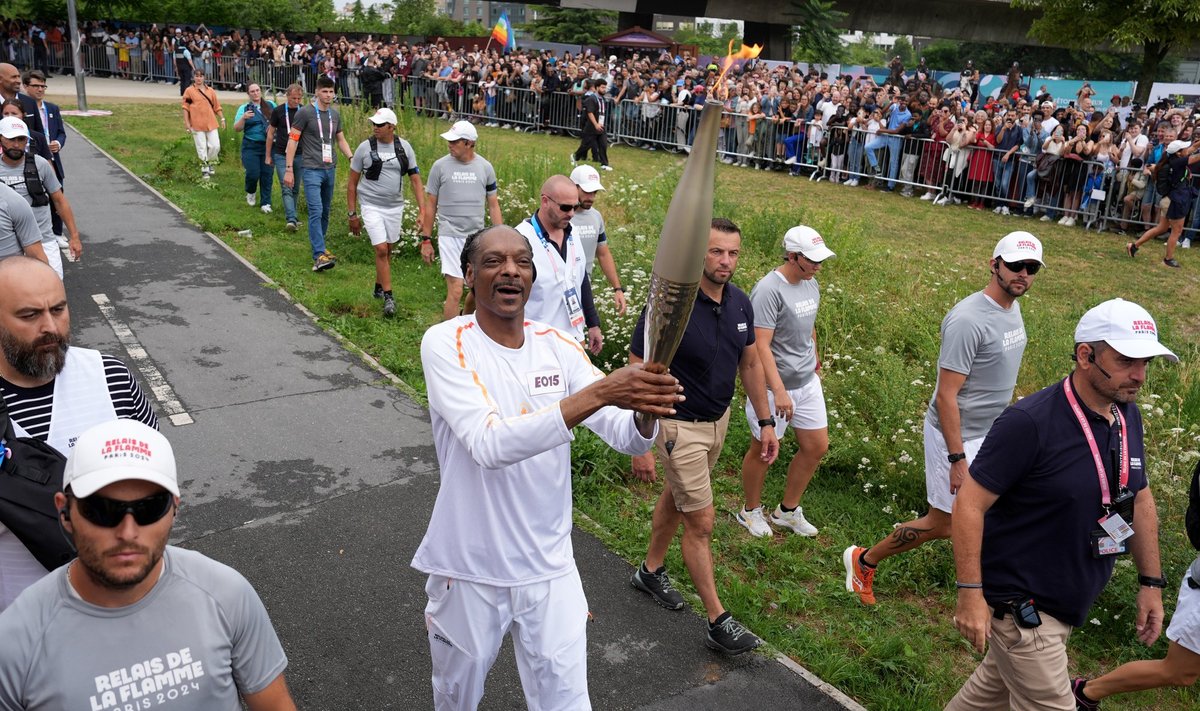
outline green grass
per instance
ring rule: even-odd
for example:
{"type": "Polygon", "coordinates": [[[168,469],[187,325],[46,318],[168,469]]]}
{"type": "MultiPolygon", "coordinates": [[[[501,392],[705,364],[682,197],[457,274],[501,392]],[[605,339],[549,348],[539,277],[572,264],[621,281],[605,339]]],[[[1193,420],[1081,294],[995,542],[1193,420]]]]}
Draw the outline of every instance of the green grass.
{"type": "MultiPolygon", "coordinates": [[[[747,290],[778,261],[781,233],[798,222],[816,226],[838,254],[818,276],[824,294],[817,332],[825,365],[831,448],[804,500],[806,513],[822,530],[816,539],[780,536],[752,540],[730,517],[741,503],[739,468],[749,437],[738,405],[714,483],[718,512],[714,541],[718,586],[726,606],[781,650],[872,709],[941,709],[978,661],[952,626],[954,568],[947,542],[888,560],[875,579],[880,605],[864,608],[842,590],[841,550],[851,543],[867,545],[924,509],[921,420],[934,383],[940,321],[951,305],[987,282],[987,260],[999,236],[1023,228],[1044,239],[1048,265],[1022,302],[1029,341],[1016,392],[1026,396],[1068,373],[1073,327],[1085,309],[1114,295],[1137,301],[1154,313],[1164,339],[1184,360],[1178,367],[1156,362],[1142,396],[1151,474],[1162,520],[1161,544],[1166,571],[1175,582],[1193,555],[1181,530],[1187,482],[1200,445],[1199,260],[1181,251],[1182,271],[1162,268],[1154,243],[1137,262],[1124,257],[1120,238],[837,186],[718,165],[715,214],[731,217],[746,237],[736,281],[747,290]]],[[[312,274],[306,236],[284,232],[278,186],[273,216],[245,206],[236,146],[226,133],[225,159],[210,190],[201,188],[190,139],[182,132],[175,106],[110,106],[112,117],[69,120],[182,209],[195,221],[230,244],[332,327],[371,354],[422,393],[419,341],[424,329],[439,319],[443,285],[437,269],[423,266],[410,240],[392,262],[399,315],[385,322],[370,294],[374,270],[367,240],[348,236],[344,219],[346,165],[341,165],[329,241],[340,262],[332,273],[312,274]]],[[[617,147],[611,150],[615,172],[602,177],[608,189],[599,199],[632,314],[619,319],[606,299],[599,304],[607,338],[600,364],[608,369],[623,362],[637,309],[644,303],[657,234],[683,163],[680,156],[617,147]]],[[[656,487],[631,480],[626,460],[583,431],[574,446],[576,506],[582,523],[631,563],[644,555],[656,487]]],[[[514,224],[534,209],[541,181],[552,172],[569,172],[570,139],[482,129],[479,151],[496,165],[505,220],[514,224]]],[[[1091,675],[1130,659],[1162,657],[1165,639],[1148,649],[1135,642],[1132,624],[1136,573],[1126,560],[1090,615],[1102,624],[1086,624],[1071,640],[1072,671],[1091,675]]],[[[403,116],[401,131],[413,144],[423,171],[445,151],[442,122],[403,116]]],[[[1200,702],[1197,691],[1152,691],[1106,701],[1105,709],[1187,708],[1200,702]]],[[[772,505],[782,495],[784,463],[795,450],[790,438],[767,480],[764,499],[772,505]]],[[[366,121],[360,111],[343,111],[352,147],[366,137],[366,121]]],[[[687,579],[676,547],[667,563],[686,590],[687,579]]],[[[1168,613],[1174,608],[1174,587],[1164,595],[1168,613]]]]}

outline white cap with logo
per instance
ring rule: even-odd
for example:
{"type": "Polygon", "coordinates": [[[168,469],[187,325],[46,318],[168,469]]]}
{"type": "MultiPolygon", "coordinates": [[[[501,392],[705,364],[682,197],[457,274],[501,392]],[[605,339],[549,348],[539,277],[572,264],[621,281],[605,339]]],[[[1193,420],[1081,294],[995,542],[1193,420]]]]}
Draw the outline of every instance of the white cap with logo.
{"type": "Polygon", "coordinates": [[[22,137],[29,138],[30,134],[27,126],[23,120],[19,118],[10,116],[0,119],[0,136],[10,139],[22,137]]]}
{"type": "Polygon", "coordinates": [[[113,483],[129,480],[144,480],[160,486],[174,495],[179,496],[175,458],[169,441],[158,431],[138,421],[129,419],[116,419],[93,426],[78,437],[67,461],[63,479],[63,489],[70,487],[75,497],[85,498],[113,483]]]}
{"type": "Polygon", "coordinates": [[[1097,305],[1085,313],[1076,327],[1074,341],[1080,343],[1104,342],[1124,356],[1137,359],[1161,356],[1172,362],[1178,362],[1179,358],[1159,342],[1156,323],[1150,314],[1138,304],[1118,298],[1114,298],[1097,305]]]}
{"type": "Polygon", "coordinates": [[[447,132],[441,134],[441,138],[448,141],[467,140],[474,141],[478,141],[478,133],[474,125],[465,120],[456,122],[447,132]]]}
{"type": "Polygon", "coordinates": [[[389,124],[395,126],[398,122],[396,114],[390,108],[382,107],[373,115],[368,118],[369,121],[377,125],[389,124]]]}
{"type": "Polygon", "coordinates": [[[813,262],[822,262],[836,254],[826,246],[824,240],[816,230],[808,226],[800,225],[788,230],[785,234],[783,244],[785,251],[792,253],[798,252],[813,262]]]}
{"type": "Polygon", "coordinates": [[[998,257],[1007,262],[1013,263],[1028,260],[1032,260],[1044,265],[1042,244],[1039,239],[1030,233],[1023,231],[1014,231],[1007,235],[998,242],[993,252],[993,258],[998,257]]]}
{"type": "Polygon", "coordinates": [[[596,169],[589,165],[579,165],[574,169],[570,175],[570,179],[585,192],[592,193],[605,189],[600,182],[599,175],[596,169]]]}

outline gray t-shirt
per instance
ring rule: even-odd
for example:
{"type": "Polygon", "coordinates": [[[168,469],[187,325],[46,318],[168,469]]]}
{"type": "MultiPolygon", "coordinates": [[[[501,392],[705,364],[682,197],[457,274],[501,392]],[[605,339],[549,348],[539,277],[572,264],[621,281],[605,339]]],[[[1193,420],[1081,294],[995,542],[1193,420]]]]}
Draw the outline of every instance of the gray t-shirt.
{"type": "Polygon", "coordinates": [[[598,245],[606,242],[605,222],[600,212],[593,208],[591,209],[577,211],[571,219],[572,229],[572,234],[578,239],[584,250],[586,260],[585,265],[586,272],[591,274],[598,245]]]}
{"type": "Polygon", "coordinates": [[[42,238],[35,215],[28,201],[6,185],[0,184],[0,258],[11,256],[23,253],[23,247],[41,242],[42,238]]]}
{"type": "Polygon", "coordinates": [[[771,348],[781,380],[789,391],[804,386],[815,376],[816,354],[813,331],[820,301],[819,285],[815,279],[802,280],[792,285],[779,271],[773,270],[762,278],[753,288],[750,297],[754,312],[754,328],[773,329],[771,348]]]}
{"type": "Polygon", "coordinates": [[[449,154],[436,161],[431,168],[425,188],[427,194],[435,196],[438,200],[437,211],[438,233],[440,237],[465,237],[484,228],[487,197],[497,193],[497,180],[494,167],[485,159],[477,154],[469,163],[461,163],[449,154]]]}
{"type": "Polygon", "coordinates": [[[327,110],[320,111],[320,121],[318,125],[317,111],[314,105],[310,103],[300,108],[292,120],[292,129],[301,131],[298,148],[302,154],[303,160],[301,164],[303,168],[319,169],[335,166],[338,152],[337,136],[342,130],[340,113],[332,106],[327,110]],[[332,158],[331,163],[324,163],[322,148],[323,143],[329,144],[332,158]]]}
{"type": "Polygon", "coordinates": [[[167,546],[162,577],[143,599],[125,608],[101,608],[84,602],[70,586],[65,565],[28,588],[0,617],[0,711],[54,711],[77,710],[110,711],[240,711],[239,693],[258,693],[282,673],[288,662],[263,604],[249,583],[236,571],[196,552],[167,546]]]}
{"type": "MultiPolygon", "coordinates": [[[[0,181],[7,185],[31,204],[31,200],[24,176],[24,160],[15,167],[0,159],[0,181]]],[[[40,156],[34,155],[34,159],[43,185],[48,194],[52,194],[61,190],[62,186],[51,164],[40,156]]],[[[50,204],[44,206],[32,208],[36,219],[41,241],[54,241],[50,204]]]]}
{"type": "MultiPolygon", "coordinates": [[[[960,412],[960,437],[965,440],[983,437],[1003,410],[1010,404],[1026,343],[1026,335],[1018,301],[1006,311],[981,291],[970,295],[954,306],[943,320],[941,327],[942,340],[938,362],[939,369],[946,369],[967,376],[956,398],[960,412]]],[[[936,387],[927,414],[929,422],[940,429],[936,403],[937,394],[936,387]]]]}
{"type": "MultiPolygon", "coordinates": [[[[357,185],[358,199],[363,203],[377,207],[396,207],[404,205],[403,188],[404,177],[418,172],[415,154],[411,145],[404,138],[396,138],[407,157],[407,172],[402,175],[400,162],[397,158],[394,145],[380,142],[377,146],[377,152],[382,163],[382,167],[378,180],[371,180],[362,175],[357,185]]],[[[361,175],[370,164],[370,140],[362,142],[356,149],[351,159],[351,169],[361,175]]]]}

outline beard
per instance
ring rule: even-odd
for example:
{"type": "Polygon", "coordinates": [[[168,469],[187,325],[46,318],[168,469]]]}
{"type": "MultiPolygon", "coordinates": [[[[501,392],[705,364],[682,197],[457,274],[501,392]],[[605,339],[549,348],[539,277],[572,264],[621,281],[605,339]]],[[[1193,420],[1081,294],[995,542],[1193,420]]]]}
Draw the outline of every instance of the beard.
{"type": "Polygon", "coordinates": [[[60,373],[64,366],[66,354],[69,348],[69,335],[47,334],[31,343],[22,341],[8,331],[0,330],[0,348],[9,365],[20,374],[39,381],[48,381],[60,373]],[[45,348],[52,345],[56,347],[50,349],[45,348]]]}
{"type": "Polygon", "coordinates": [[[4,152],[7,157],[13,160],[20,160],[24,158],[25,154],[25,150],[21,148],[5,148],[4,152]]]}
{"type": "Polygon", "coordinates": [[[94,584],[105,589],[118,591],[127,590],[137,586],[147,578],[161,559],[163,554],[164,539],[161,545],[150,547],[131,545],[117,546],[108,551],[99,551],[97,547],[85,541],[76,541],[79,562],[83,571],[94,584]],[[146,555],[145,563],[135,568],[123,570],[114,570],[105,566],[104,555],[121,551],[137,552],[146,555]]]}

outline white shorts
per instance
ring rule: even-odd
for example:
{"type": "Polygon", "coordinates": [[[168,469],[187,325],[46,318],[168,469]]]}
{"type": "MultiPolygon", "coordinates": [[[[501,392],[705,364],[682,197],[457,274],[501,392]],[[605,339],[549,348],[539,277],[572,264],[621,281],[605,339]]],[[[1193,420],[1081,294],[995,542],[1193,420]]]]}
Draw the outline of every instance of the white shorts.
{"type": "Polygon", "coordinates": [[[430,575],[426,585],[428,601],[425,614],[432,659],[434,708],[438,711],[476,710],[484,691],[484,681],[497,656],[504,635],[511,630],[517,664],[528,707],[545,711],[591,709],[587,688],[586,645],[587,603],[577,569],[568,574],[548,581],[513,587],[499,587],[430,575]]]}
{"type": "Polygon", "coordinates": [[[56,239],[52,238],[41,243],[43,250],[46,255],[48,263],[55,271],[62,280],[64,277],[61,249],[56,239]]]}
{"type": "Polygon", "coordinates": [[[461,267],[461,256],[465,243],[465,237],[445,236],[439,235],[438,241],[439,255],[441,263],[441,273],[447,276],[463,279],[464,277],[461,267]]]}
{"type": "MultiPolygon", "coordinates": [[[[1167,638],[1194,653],[1200,654],[1200,590],[1192,589],[1187,583],[1187,573],[1181,581],[1176,608],[1166,632],[1167,638]]],[[[1193,570],[1200,572],[1200,564],[1193,566],[1193,570]]]]}
{"type": "Polygon", "coordinates": [[[360,203],[362,222],[372,245],[377,246],[385,243],[394,244],[399,242],[403,212],[403,204],[390,207],[377,207],[360,203]]]}
{"type": "MultiPolygon", "coordinates": [[[[827,428],[827,413],[821,377],[814,377],[805,386],[787,391],[793,403],[793,415],[790,422],[774,414],[776,435],[786,426],[800,430],[818,430],[827,428]]],[[[757,425],[758,419],[748,398],[745,405],[745,413],[752,436],[757,440],[761,439],[761,428],[757,425]]],[[[775,413],[775,403],[773,393],[768,389],[768,402],[771,413],[775,413]]]]}
{"type": "MultiPolygon", "coordinates": [[[[949,453],[943,436],[939,428],[935,427],[926,416],[924,420],[924,439],[927,500],[931,507],[946,513],[951,513],[955,497],[950,491],[950,464],[947,458],[949,453]]],[[[984,437],[962,441],[968,466],[972,463],[984,440],[984,437]]]]}

